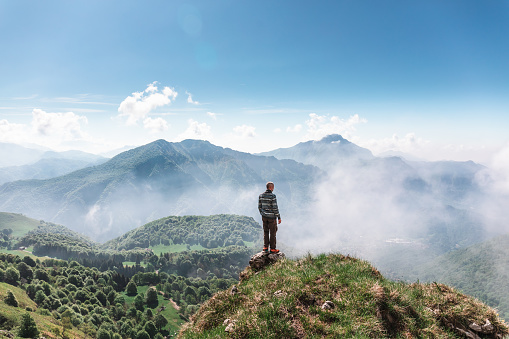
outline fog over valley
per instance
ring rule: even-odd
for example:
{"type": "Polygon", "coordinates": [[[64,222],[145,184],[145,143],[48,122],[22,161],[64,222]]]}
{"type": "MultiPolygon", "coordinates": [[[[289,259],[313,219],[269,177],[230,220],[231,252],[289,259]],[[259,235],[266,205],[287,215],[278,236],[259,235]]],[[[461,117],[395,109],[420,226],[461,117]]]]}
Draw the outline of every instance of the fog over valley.
{"type": "Polygon", "coordinates": [[[432,256],[470,245],[507,232],[503,207],[508,198],[506,179],[494,170],[472,162],[427,162],[409,161],[399,157],[378,157],[338,135],[329,135],[321,140],[300,143],[292,147],[254,155],[216,146],[206,141],[194,140],[172,143],[161,140],[124,152],[103,163],[49,179],[7,182],[0,187],[0,211],[22,213],[34,218],[63,224],[100,242],[104,242],[155,219],[172,215],[206,215],[230,213],[249,216],[258,221],[257,199],[267,181],[274,181],[283,219],[278,238],[295,253],[344,252],[378,261],[388,252],[398,248],[419,249],[432,256]]]}

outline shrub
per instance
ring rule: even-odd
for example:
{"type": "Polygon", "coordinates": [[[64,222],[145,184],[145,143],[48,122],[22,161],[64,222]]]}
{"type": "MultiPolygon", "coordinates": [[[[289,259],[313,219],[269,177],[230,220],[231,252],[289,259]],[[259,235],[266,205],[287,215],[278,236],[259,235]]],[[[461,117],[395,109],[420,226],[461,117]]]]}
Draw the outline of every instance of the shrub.
{"type": "Polygon", "coordinates": [[[6,304],[14,307],[18,307],[18,302],[15,296],[12,292],[12,291],[9,290],[8,289],[6,298],[4,300],[6,304]]]}

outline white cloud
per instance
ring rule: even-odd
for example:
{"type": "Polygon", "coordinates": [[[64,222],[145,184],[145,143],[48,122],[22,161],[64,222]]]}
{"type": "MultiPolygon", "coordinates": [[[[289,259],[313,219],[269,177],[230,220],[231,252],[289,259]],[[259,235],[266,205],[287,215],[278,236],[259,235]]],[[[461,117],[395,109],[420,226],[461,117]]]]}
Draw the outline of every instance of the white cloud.
{"type": "Polygon", "coordinates": [[[164,87],[162,91],[159,91],[156,85],[156,82],[148,85],[147,90],[140,92],[134,92],[123,101],[118,108],[119,116],[127,116],[126,125],[135,125],[140,120],[145,119],[150,112],[158,107],[168,105],[177,98],[178,93],[169,87],[164,87]]]}
{"type": "Polygon", "coordinates": [[[274,133],[278,133],[282,132],[281,128],[277,128],[273,130],[274,133]]]}
{"type": "Polygon", "coordinates": [[[310,119],[305,122],[308,128],[307,132],[306,139],[318,140],[330,134],[340,134],[347,139],[351,138],[351,134],[356,131],[355,125],[362,123],[367,123],[366,119],[361,118],[356,114],[345,120],[335,116],[330,117],[328,116],[320,116],[314,113],[309,115],[310,119]]]}
{"type": "Polygon", "coordinates": [[[300,124],[298,124],[293,127],[289,126],[290,127],[287,127],[286,131],[289,132],[297,133],[301,131],[303,126],[300,124]]]}
{"type": "Polygon", "coordinates": [[[70,148],[78,143],[87,142],[91,142],[91,138],[82,128],[89,123],[87,118],[76,114],[72,112],[62,113],[49,113],[39,109],[33,109],[32,114],[32,120],[30,124],[21,124],[11,123],[5,119],[0,120],[0,141],[3,142],[15,143],[23,145],[28,144],[36,144],[58,150],[62,150],[70,148]]]}
{"type": "Polygon", "coordinates": [[[424,148],[430,142],[416,136],[415,133],[407,133],[404,137],[400,137],[394,133],[391,138],[375,139],[371,139],[365,142],[359,142],[360,145],[368,148],[376,154],[382,153],[388,151],[395,151],[407,153],[415,153],[424,148]]]}
{"type": "Polygon", "coordinates": [[[185,132],[180,135],[179,138],[182,139],[199,139],[206,140],[212,138],[211,129],[211,127],[205,123],[200,123],[192,119],[188,119],[188,127],[185,132]]]}
{"type": "Polygon", "coordinates": [[[188,94],[187,102],[191,104],[197,105],[201,104],[197,101],[193,101],[192,96],[192,94],[186,91],[187,96],[188,94]]]}
{"type": "Polygon", "coordinates": [[[26,140],[26,137],[29,132],[29,130],[26,125],[22,124],[9,123],[9,121],[3,118],[0,122],[0,141],[3,142],[16,143],[20,143],[26,140]]]}
{"type": "Polygon", "coordinates": [[[167,121],[162,118],[158,118],[152,119],[154,118],[146,117],[143,122],[144,126],[145,129],[149,130],[150,133],[154,134],[163,132],[169,129],[169,126],[167,121]]]}
{"type": "Polygon", "coordinates": [[[48,113],[40,109],[34,109],[32,113],[33,118],[32,121],[32,127],[35,132],[40,135],[54,138],[55,137],[59,137],[65,140],[69,140],[80,139],[84,137],[84,133],[81,129],[83,124],[88,124],[88,121],[86,117],[77,115],[72,112],[62,113],[48,113]]]}
{"type": "Polygon", "coordinates": [[[233,128],[234,133],[238,136],[242,138],[251,138],[256,137],[255,128],[256,127],[245,125],[240,125],[242,126],[237,126],[233,128]]]}
{"type": "Polygon", "coordinates": [[[212,118],[212,119],[217,120],[217,115],[219,114],[211,112],[207,112],[207,115],[212,118]]]}

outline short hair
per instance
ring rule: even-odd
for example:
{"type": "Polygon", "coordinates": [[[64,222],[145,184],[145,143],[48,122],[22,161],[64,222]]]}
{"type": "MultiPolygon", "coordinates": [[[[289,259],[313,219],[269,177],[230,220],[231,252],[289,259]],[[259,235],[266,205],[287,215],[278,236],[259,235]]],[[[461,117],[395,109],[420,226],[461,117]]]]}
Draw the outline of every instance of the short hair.
{"type": "Polygon", "coordinates": [[[267,182],[266,187],[268,190],[270,186],[274,186],[274,183],[269,181],[270,182],[267,182]]]}

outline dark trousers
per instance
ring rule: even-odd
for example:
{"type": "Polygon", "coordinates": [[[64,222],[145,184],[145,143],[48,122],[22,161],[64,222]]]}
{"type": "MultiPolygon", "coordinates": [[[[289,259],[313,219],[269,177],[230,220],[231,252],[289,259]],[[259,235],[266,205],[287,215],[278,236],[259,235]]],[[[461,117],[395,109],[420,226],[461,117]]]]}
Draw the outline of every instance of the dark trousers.
{"type": "Polygon", "coordinates": [[[262,217],[264,234],[264,248],[268,248],[270,243],[270,248],[272,249],[276,249],[276,233],[278,229],[277,223],[277,219],[275,217],[274,219],[270,218],[262,217]]]}

